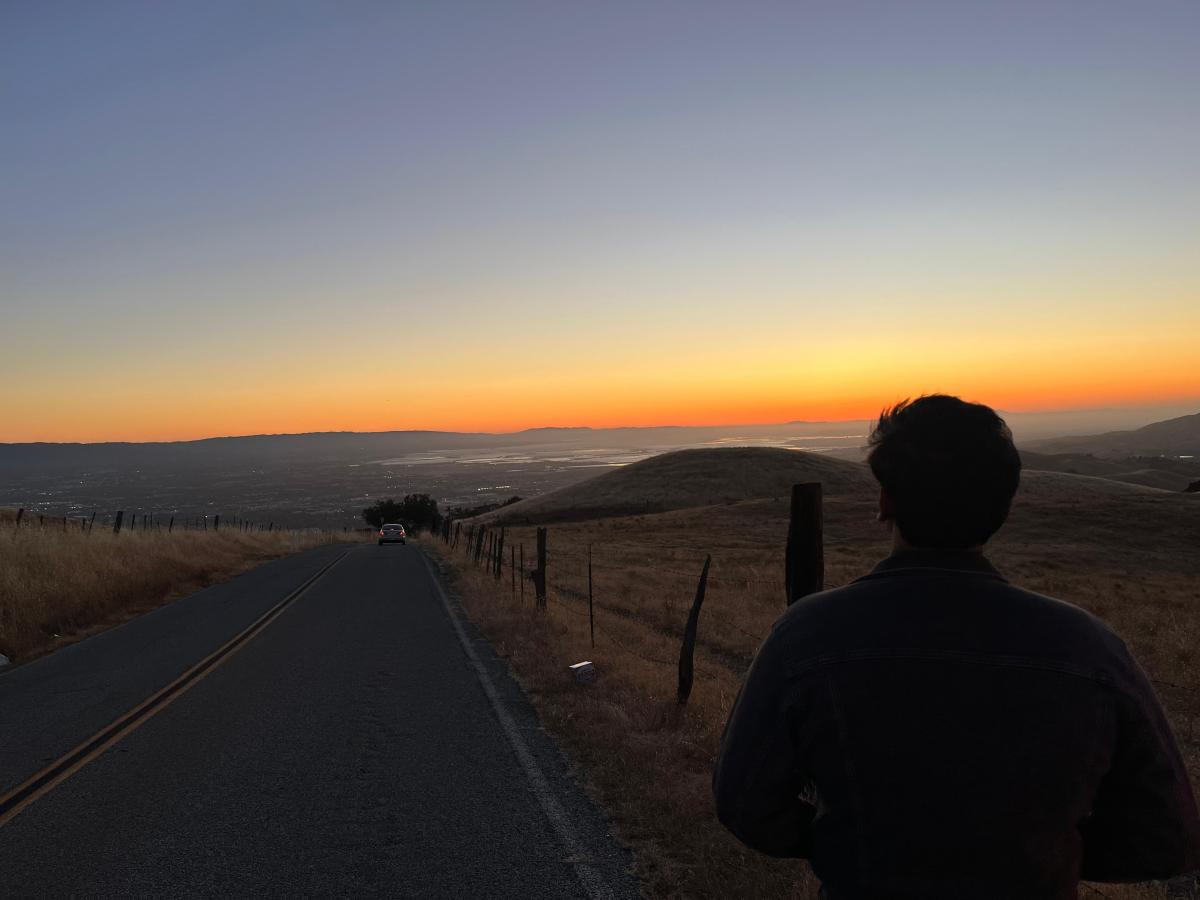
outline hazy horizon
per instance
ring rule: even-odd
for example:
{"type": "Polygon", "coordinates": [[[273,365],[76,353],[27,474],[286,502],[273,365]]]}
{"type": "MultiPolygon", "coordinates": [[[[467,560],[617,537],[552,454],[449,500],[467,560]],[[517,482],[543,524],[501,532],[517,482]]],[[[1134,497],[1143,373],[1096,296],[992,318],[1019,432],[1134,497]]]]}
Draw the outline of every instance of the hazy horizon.
{"type": "MultiPolygon", "coordinates": [[[[83,440],[65,441],[36,440],[24,441],[0,441],[0,445],[23,444],[128,444],[185,443],[255,437],[300,437],[312,435],[415,433],[470,435],[501,438],[536,431],[646,431],[658,429],[720,430],[785,428],[792,426],[860,425],[874,421],[874,416],[843,419],[794,419],[776,422],[708,422],[688,424],[677,422],[641,425],[545,424],[504,431],[490,431],[474,429],[412,428],[383,428],[375,430],[340,429],[323,429],[299,432],[252,432],[240,434],[209,434],[196,437],[157,439],[120,438],[96,441],[83,440]]],[[[1200,397],[1194,403],[1142,406],[1023,411],[998,409],[1012,429],[1017,440],[1031,440],[1046,437],[1074,435],[1103,431],[1131,430],[1154,422],[1200,413],[1200,397]]]]}

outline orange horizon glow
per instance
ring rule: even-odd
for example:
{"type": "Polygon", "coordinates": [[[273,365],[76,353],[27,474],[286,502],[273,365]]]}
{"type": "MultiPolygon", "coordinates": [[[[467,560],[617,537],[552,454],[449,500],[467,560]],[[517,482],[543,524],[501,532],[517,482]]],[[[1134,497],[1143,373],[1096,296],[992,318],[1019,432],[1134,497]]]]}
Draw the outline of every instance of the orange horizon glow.
{"type": "Polygon", "coordinates": [[[874,420],[883,408],[903,399],[929,393],[950,393],[991,406],[1004,414],[1047,414],[1105,410],[1192,406],[1200,413],[1200,391],[1144,393],[1133,390],[1115,390],[1105,393],[1060,391],[1037,394],[1018,390],[1002,391],[956,390],[952,384],[941,384],[846,401],[766,402],[739,406],[679,398],[678,403],[644,401],[625,409],[579,405],[571,412],[517,409],[487,413],[469,409],[439,417],[392,418],[373,414],[366,405],[325,410],[314,408],[293,411],[264,399],[263,406],[276,406],[270,415],[248,410],[244,416],[193,420],[174,411],[163,411],[148,425],[142,411],[130,410],[122,417],[107,411],[100,421],[91,421],[82,411],[75,421],[33,429],[5,429],[0,443],[45,443],[162,442],[202,440],[210,438],[336,432],[373,432],[418,431],[507,434],[538,428],[613,428],[769,426],[797,422],[857,422],[874,420]]]}
{"type": "MultiPolygon", "coordinates": [[[[588,354],[588,345],[564,346],[536,357],[504,356],[482,340],[462,345],[461,364],[437,351],[414,352],[401,366],[350,365],[293,366],[286,355],[200,371],[171,365],[169,359],[148,361],[149,378],[138,366],[84,379],[71,369],[56,368],[20,382],[0,384],[0,442],[172,441],[222,436],[343,431],[369,432],[407,430],[505,433],[540,427],[728,426],[873,419],[885,405],[925,393],[949,393],[1015,413],[1200,404],[1200,374],[1188,315],[1181,315],[1168,336],[1140,337],[1113,328],[1095,333],[992,334],[986,343],[973,339],[968,330],[931,334],[929,328],[840,338],[833,328],[802,355],[795,350],[792,335],[692,335],[692,343],[659,350],[660,334],[588,354]]],[[[377,346],[364,344],[354,349],[366,358],[387,358],[386,334],[377,346]]],[[[311,337],[314,347],[328,336],[311,337]]]]}

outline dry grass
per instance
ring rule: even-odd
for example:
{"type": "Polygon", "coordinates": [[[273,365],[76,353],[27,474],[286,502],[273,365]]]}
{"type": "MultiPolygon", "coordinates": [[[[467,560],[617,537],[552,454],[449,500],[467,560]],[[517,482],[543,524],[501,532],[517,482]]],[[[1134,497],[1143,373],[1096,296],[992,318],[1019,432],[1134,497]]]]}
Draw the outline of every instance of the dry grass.
{"type": "Polygon", "coordinates": [[[17,662],[29,659],[215,582],[225,580],[264,561],[344,537],[315,530],[262,532],[220,531],[125,531],[115,536],[108,527],[84,534],[77,526],[63,531],[61,519],[47,520],[46,527],[13,527],[11,521],[0,521],[0,652],[17,662]]]}
{"type": "MultiPolygon", "coordinates": [[[[648,515],[557,524],[549,527],[549,610],[535,613],[529,585],[524,604],[513,597],[507,569],[500,582],[467,564],[463,553],[436,544],[468,613],[501,653],[534,701],[546,726],[566,747],[594,795],[611,813],[651,896],[815,898],[817,884],[806,863],[772,860],[743,849],[714,819],[709,780],[719,736],[744,671],[762,637],[783,609],[782,549],[785,543],[787,504],[778,498],[648,515]],[[708,551],[714,558],[708,594],[701,617],[695,690],[684,715],[673,704],[679,639],[702,563],[708,551]],[[594,650],[588,639],[586,558],[589,543],[593,547],[597,633],[594,650]],[[567,676],[566,665],[586,658],[595,661],[601,677],[595,685],[581,689],[567,676]]],[[[1016,583],[1070,600],[1105,617],[1126,638],[1157,684],[1194,776],[1200,772],[1200,670],[1192,656],[1200,641],[1200,581],[1197,577],[1200,505],[1195,498],[1066,476],[1029,473],[1010,522],[990,555],[1016,583]]],[[[887,538],[874,521],[874,497],[865,491],[834,496],[826,502],[827,584],[840,585],[865,572],[887,552],[887,538]]],[[[1160,886],[1085,885],[1081,895],[1126,899],[1166,897],[1160,886]]],[[[524,543],[527,567],[532,564],[533,528],[508,528],[507,547],[524,543]]]]}
{"type": "Polygon", "coordinates": [[[654,456],[589,479],[515,504],[480,517],[482,521],[519,524],[532,522],[573,521],[610,516],[625,516],[786,495],[794,483],[820,480],[828,497],[861,492],[871,486],[871,476],[864,465],[822,455],[777,448],[724,447],[681,450],[654,456]]]}

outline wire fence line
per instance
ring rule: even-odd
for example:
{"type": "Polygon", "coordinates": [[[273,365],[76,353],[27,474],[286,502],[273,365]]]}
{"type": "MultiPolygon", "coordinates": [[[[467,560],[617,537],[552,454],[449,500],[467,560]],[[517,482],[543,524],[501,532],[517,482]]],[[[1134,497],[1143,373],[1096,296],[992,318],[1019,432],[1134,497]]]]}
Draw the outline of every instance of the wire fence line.
{"type": "MultiPolygon", "coordinates": [[[[577,546],[546,548],[547,527],[536,528],[542,554],[527,556],[525,543],[510,544],[506,528],[446,520],[440,531],[441,540],[453,551],[465,552],[468,561],[493,573],[499,582],[507,577],[513,595],[529,593],[537,608],[562,610],[577,620],[587,619],[592,640],[612,641],[621,651],[663,667],[678,665],[682,674],[689,651],[685,628],[679,620],[685,611],[681,602],[694,588],[705,555],[691,547],[676,545],[662,547],[659,559],[627,541],[618,542],[621,560],[618,564],[594,553],[590,543],[584,553],[577,546]],[[596,625],[596,614],[636,623],[664,640],[685,638],[678,662],[642,652],[596,625]],[[674,583],[655,582],[653,596],[638,591],[648,577],[675,579],[674,583]],[[680,567],[695,565],[691,572],[680,567]],[[603,576],[598,587],[595,576],[603,576]]],[[[717,559],[702,580],[687,627],[694,629],[706,587],[715,590],[718,608],[704,607],[705,626],[691,639],[729,670],[742,672],[767,634],[771,622],[762,622],[757,630],[742,617],[720,609],[720,600],[732,591],[768,588],[782,598],[794,598],[822,587],[824,537],[818,514],[814,533],[811,509],[798,512],[794,501],[784,577],[762,577],[762,567],[729,563],[723,572],[717,559]],[[798,543],[815,538],[817,558],[816,578],[810,570],[807,583],[797,586],[793,535],[808,526],[798,543]],[[740,648],[726,639],[732,634],[744,639],[740,648]]],[[[1155,687],[1189,697],[1200,696],[1196,687],[1151,677],[1155,687]]],[[[1194,744],[1194,716],[1188,716],[1181,736],[1188,745],[1194,744]]],[[[704,678],[715,678],[720,673],[706,667],[694,672],[704,678]]],[[[521,534],[534,526],[520,525],[521,534]]],[[[799,563],[809,562],[801,552],[799,563]]],[[[681,688],[680,703],[687,701],[681,688]]]]}
{"type": "Polygon", "coordinates": [[[596,558],[590,543],[586,550],[547,548],[548,527],[536,527],[536,550],[526,560],[525,543],[511,544],[505,527],[446,519],[433,532],[452,553],[462,553],[469,564],[493,576],[500,585],[507,579],[511,593],[523,597],[528,589],[538,610],[558,609],[587,620],[592,648],[596,648],[596,612],[636,623],[664,640],[683,639],[678,660],[666,659],[635,648],[600,629],[601,639],[611,639],[621,651],[657,665],[679,668],[678,704],[687,704],[693,677],[717,679],[722,673],[707,666],[696,669],[693,652],[697,643],[727,671],[743,672],[771,625],[764,621],[758,631],[738,621],[732,614],[705,609],[704,637],[699,636],[700,609],[711,585],[719,594],[767,586],[782,599],[793,599],[821,588],[823,577],[821,517],[803,504],[820,503],[820,484],[797,485],[793,495],[793,514],[799,507],[806,522],[816,521],[816,530],[799,543],[790,526],[784,577],[767,578],[730,564],[728,571],[713,570],[712,557],[685,546],[656,548],[661,558],[639,552],[618,564],[596,558]],[[661,607],[653,605],[658,598],[643,596],[630,604],[622,604],[646,577],[677,579],[673,584],[654,584],[661,607]],[[674,602],[694,593],[684,625],[675,617],[685,609],[674,602]],[[605,576],[604,599],[597,599],[596,574],[605,576]],[[721,638],[732,633],[746,639],[742,647],[721,638]],[[678,567],[691,564],[694,553],[696,568],[691,573],[678,567]],[[806,554],[799,564],[789,562],[796,553],[806,554]],[[613,576],[619,576],[615,600],[613,576]],[[804,580],[792,577],[803,569],[804,580]]]}
{"type": "Polygon", "coordinates": [[[249,519],[241,515],[204,514],[182,515],[177,512],[170,513],[136,510],[118,510],[112,513],[101,513],[96,509],[89,515],[51,515],[18,507],[13,514],[0,516],[0,525],[12,528],[14,532],[29,531],[93,534],[97,526],[114,534],[147,533],[203,532],[282,533],[293,534],[316,531],[330,535],[351,533],[348,526],[341,529],[283,527],[272,520],[264,521],[249,519]]]}

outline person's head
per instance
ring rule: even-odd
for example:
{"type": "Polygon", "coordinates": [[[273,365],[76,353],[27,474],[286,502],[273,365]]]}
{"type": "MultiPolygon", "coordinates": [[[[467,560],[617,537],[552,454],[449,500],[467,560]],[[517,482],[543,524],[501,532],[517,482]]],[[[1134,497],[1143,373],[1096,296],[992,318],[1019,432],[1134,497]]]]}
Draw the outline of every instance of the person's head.
{"type": "Polygon", "coordinates": [[[989,407],[945,395],[929,395],[901,402],[882,412],[870,436],[868,462],[881,487],[880,518],[891,522],[905,543],[915,547],[967,549],[983,545],[1004,523],[1019,482],[1021,462],[1006,423],[989,407]]]}

